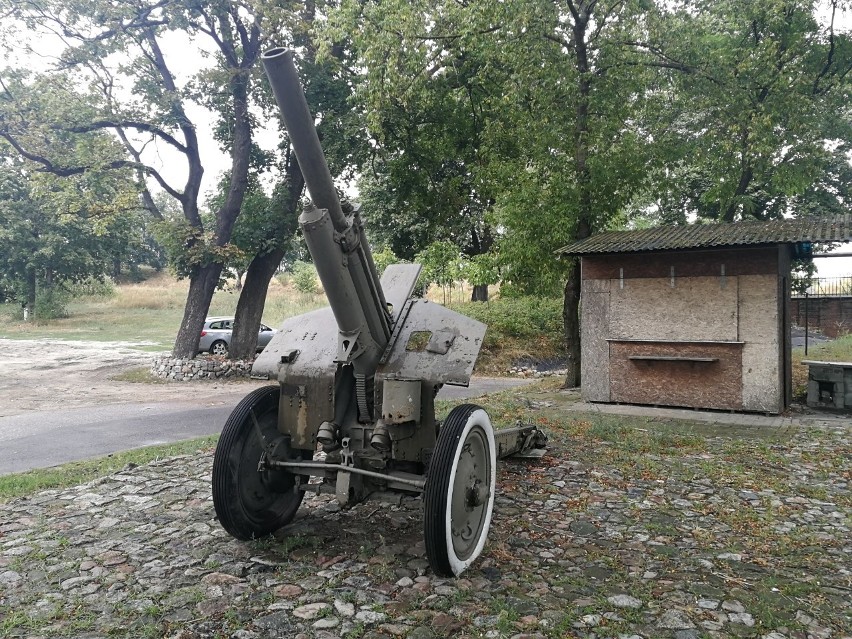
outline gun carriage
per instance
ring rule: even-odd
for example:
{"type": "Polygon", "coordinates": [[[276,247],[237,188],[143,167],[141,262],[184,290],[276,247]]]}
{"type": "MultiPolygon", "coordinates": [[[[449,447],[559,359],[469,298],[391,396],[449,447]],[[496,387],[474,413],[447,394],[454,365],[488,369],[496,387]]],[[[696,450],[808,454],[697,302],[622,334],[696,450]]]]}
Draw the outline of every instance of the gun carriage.
{"type": "Polygon", "coordinates": [[[494,431],[487,412],[475,404],[458,405],[441,424],[436,420],[434,398],[443,384],[468,386],[487,326],[434,303],[411,297],[422,267],[415,264],[391,265],[378,277],[358,208],[340,205],[293,62],[293,53],[279,48],[264,53],[262,60],[312,201],[298,219],[330,306],[288,319],[254,363],[253,371],[279,382],[250,393],[238,404],[226,422],[214,458],[212,487],[215,509],[222,526],[237,539],[247,540],[270,534],[292,521],[307,489],[333,492],[342,506],[357,503],[373,495],[390,492],[423,495],[425,549],[432,569],[441,576],[460,575],[481,553],[489,530],[495,495],[496,459],[511,455],[543,453],[544,435],[531,425],[494,431]],[[311,476],[321,478],[321,483],[308,483],[311,476]]]}

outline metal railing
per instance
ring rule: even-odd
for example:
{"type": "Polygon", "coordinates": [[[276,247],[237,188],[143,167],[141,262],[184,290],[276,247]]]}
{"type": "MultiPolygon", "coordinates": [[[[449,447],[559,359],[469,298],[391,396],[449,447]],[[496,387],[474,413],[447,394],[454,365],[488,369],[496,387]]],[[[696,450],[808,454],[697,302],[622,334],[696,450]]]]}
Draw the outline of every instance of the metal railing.
{"type": "Polygon", "coordinates": [[[793,278],[791,281],[791,293],[793,297],[835,297],[852,296],[852,276],[844,276],[842,277],[808,278],[793,278]]]}

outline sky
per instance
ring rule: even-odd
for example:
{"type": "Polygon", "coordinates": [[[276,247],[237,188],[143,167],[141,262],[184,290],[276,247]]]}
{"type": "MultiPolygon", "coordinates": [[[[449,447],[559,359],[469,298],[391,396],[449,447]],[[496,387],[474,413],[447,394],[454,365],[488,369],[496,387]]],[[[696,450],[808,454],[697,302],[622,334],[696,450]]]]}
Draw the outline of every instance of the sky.
{"type": "MultiPolygon", "coordinates": [[[[834,257],[832,258],[814,258],[814,262],[819,277],[833,277],[852,276],[852,257],[834,257]]],[[[834,253],[852,253],[852,243],[848,243],[840,246],[833,250],[834,253]]]]}

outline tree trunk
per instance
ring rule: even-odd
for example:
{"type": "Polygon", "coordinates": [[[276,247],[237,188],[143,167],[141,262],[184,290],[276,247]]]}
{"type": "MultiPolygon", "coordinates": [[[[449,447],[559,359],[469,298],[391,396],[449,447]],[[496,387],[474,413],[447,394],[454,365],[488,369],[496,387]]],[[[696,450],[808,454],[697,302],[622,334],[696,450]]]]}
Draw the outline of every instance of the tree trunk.
{"type": "MultiPolygon", "coordinates": [[[[229,349],[229,356],[234,359],[250,359],[256,352],[257,337],[270,281],[279,266],[286,252],[284,238],[278,238],[280,246],[262,255],[255,255],[246,271],[245,280],[239,298],[235,316],[234,328],[229,349]]],[[[281,214],[296,217],[300,199],[304,186],[304,179],[294,153],[288,152],[286,172],[287,188],[287,198],[281,205],[281,214]]]]}
{"type": "Polygon", "coordinates": [[[235,289],[237,292],[241,292],[243,287],[243,277],[246,272],[241,269],[236,269],[236,278],[235,289]]]}
{"type": "MultiPolygon", "coordinates": [[[[229,85],[234,111],[232,123],[233,131],[231,177],[228,191],[225,201],[216,213],[215,219],[216,227],[215,244],[220,247],[225,246],[230,240],[234,224],[240,211],[248,183],[248,169],[250,161],[251,129],[247,103],[247,92],[248,72],[244,71],[232,75],[229,85]]],[[[175,357],[191,358],[196,355],[201,330],[224,265],[220,263],[213,263],[199,268],[192,276],[183,319],[172,351],[175,357]]],[[[191,175],[194,166],[198,173],[187,184],[183,199],[184,215],[196,229],[203,228],[197,205],[197,194],[203,169],[196,153],[191,164],[191,175]]],[[[197,153],[197,142],[193,148],[197,153]]]]}
{"type": "MultiPolygon", "coordinates": [[[[246,272],[235,315],[234,327],[229,348],[229,357],[233,359],[249,359],[255,355],[258,331],[265,304],[269,283],[285,254],[285,248],[277,248],[262,255],[255,255],[246,272]]],[[[288,148],[286,158],[287,201],[282,206],[282,214],[297,216],[298,203],[304,188],[304,179],[294,153],[288,148]]],[[[295,34],[295,41],[306,48],[306,59],[312,62],[315,58],[315,51],[313,45],[306,32],[295,34]]],[[[308,0],[301,17],[306,24],[312,24],[315,16],[315,2],[308,0]]],[[[235,106],[236,113],[244,115],[244,122],[249,123],[245,99],[241,109],[235,106]]],[[[246,159],[248,159],[248,145],[252,141],[247,128],[243,141],[246,143],[246,159]]],[[[245,98],[244,91],[238,95],[245,98]]],[[[235,89],[234,96],[239,93],[235,89]]]]}
{"type": "Polygon", "coordinates": [[[198,352],[198,345],[202,328],[223,267],[219,264],[214,263],[200,268],[191,278],[182,322],[175,341],[173,356],[181,358],[193,358],[198,352]]]}
{"type": "Polygon", "coordinates": [[[261,255],[255,256],[247,269],[245,281],[237,306],[231,342],[229,348],[229,359],[251,359],[256,354],[258,331],[261,321],[269,285],[271,279],[284,256],[285,251],[282,247],[261,255]],[[247,328],[240,331],[241,327],[247,328]]]}
{"type": "MultiPolygon", "coordinates": [[[[572,31],[575,57],[578,73],[578,88],[579,98],[575,107],[576,115],[574,159],[578,196],[577,220],[573,240],[583,239],[590,236],[593,204],[591,172],[588,162],[590,150],[590,107],[592,83],[588,51],[587,32],[593,3],[568,1],[574,22],[572,31]]],[[[579,259],[575,258],[564,289],[563,320],[568,357],[568,367],[564,387],[578,387],[581,383],[581,360],[579,308],[581,287],[579,259]]]]}
{"type": "Polygon", "coordinates": [[[574,258],[573,263],[564,290],[563,315],[563,323],[565,328],[566,346],[568,361],[567,372],[564,387],[571,388],[579,386],[581,382],[581,361],[579,308],[581,285],[579,258],[574,258]]]}
{"type": "Polygon", "coordinates": [[[488,302],[488,284],[479,284],[473,286],[471,301],[476,302],[488,302]]]}
{"type": "MultiPolygon", "coordinates": [[[[485,226],[481,231],[477,229],[476,225],[471,225],[471,249],[468,256],[473,257],[487,253],[493,245],[493,237],[488,226],[485,226]]],[[[472,292],[471,301],[475,302],[479,301],[484,302],[488,302],[488,284],[474,284],[472,292]]]]}

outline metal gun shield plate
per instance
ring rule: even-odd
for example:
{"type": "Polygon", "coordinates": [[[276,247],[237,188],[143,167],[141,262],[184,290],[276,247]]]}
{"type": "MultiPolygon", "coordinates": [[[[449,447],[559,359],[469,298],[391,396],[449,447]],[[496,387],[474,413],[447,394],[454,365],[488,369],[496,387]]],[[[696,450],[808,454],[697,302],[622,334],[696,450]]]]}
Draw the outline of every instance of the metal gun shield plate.
{"type": "Polygon", "coordinates": [[[381,284],[387,303],[392,309],[392,313],[395,321],[399,318],[406,302],[410,299],[422,269],[421,264],[391,264],[386,267],[381,279],[381,284]]]}
{"type": "MultiPolygon", "coordinates": [[[[253,364],[252,371],[253,376],[267,376],[271,379],[277,379],[282,362],[281,358],[286,357],[294,350],[299,351],[299,355],[290,365],[289,370],[298,375],[327,374],[335,369],[334,359],[337,354],[338,326],[330,306],[289,318],[282,323],[278,331],[253,364]]],[[[419,264],[394,264],[387,267],[381,278],[381,284],[388,302],[394,309],[394,317],[398,318],[413,290],[422,268],[419,264]]]]}
{"type": "Polygon", "coordinates": [[[447,577],[460,575],[481,553],[489,531],[495,497],[496,475],[496,451],[492,426],[487,413],[479,406],[468,404],[453,408],[442,426],[428,471],[424,497],[424,529],[427,555],[431,567],[436,574],[447,577]]]}
{"type": "Polygon", "coordinates": [[[333,377],[336,366],[334,360],[337,354],[338,328],[333,314],[329,306],[303,314],[289,318],[282,323],[278,331],[264,350],[256,359],[252,368],[252,374],[256,376],[266,375],[271,379],[277,379],[283,363],[282,357],[287,358],[295,350],[300,352],[287,366],[290,372],[300,375],[317,375],[333,377]]]}
{"type": "Polygon", "coordinates": [[[486,330],[486,325],[442,306],[423,300],[410,300],[403,310],[377,372],[384,379],[422,380],[433,384],[468,385],[486,330]]]}

